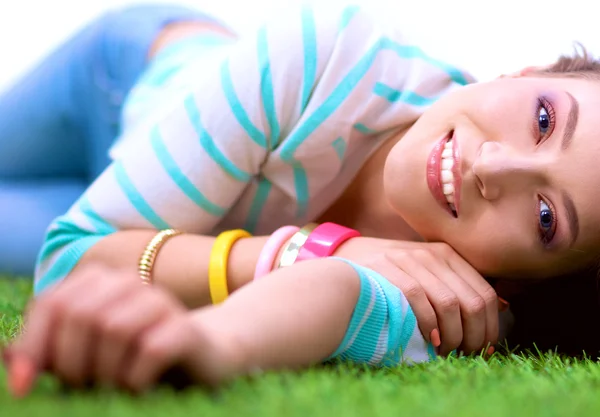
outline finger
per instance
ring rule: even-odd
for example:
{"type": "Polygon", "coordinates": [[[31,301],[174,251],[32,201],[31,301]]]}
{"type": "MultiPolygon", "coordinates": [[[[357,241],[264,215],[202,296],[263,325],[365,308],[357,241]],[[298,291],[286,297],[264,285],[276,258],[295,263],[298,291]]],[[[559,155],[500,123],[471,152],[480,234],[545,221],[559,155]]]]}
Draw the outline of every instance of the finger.
{"type": "Polygon", "coordinates": [[[466,281],[447,265],[440,263],[433,263],[428,265],[428,269],[443,282],[457,297],[460,308],[461,321],[463,329],[463,337],[460,347],[464,352],[469,353],[480,350],[486,345],[486,305],[482,298],[466,281]]]}
{"type": "Polygon", "coordinates": [[[469,284],[472,289],[481,297],[485,305],[485,311],[486,329],[484,341],[484,345],[488,344],[493,345],[497,344],[499,335],[499,325],[498,302],[497,294],[493,287],[466,261],[457,255],[456,259],[452,257],[449,261],[449,265],[456,273],[460,277],[469,284]]]}
{"type": "Polygon", "coordinates": [[[8,388],[11,394],[16,398],[23,398],[30,392],[38,375],[38,371],[34,362],[27,356],[20,354],[11,354],[9,359],[7,359],[8,379],[8,388]]]}
{"type": "Polygon", "coordinates": [[[96,346],[95,340],[99,325],[105,316],[110,314],[111,307],[141,287],[121,280],[108,278],[91,280],[85,285],[74,286],[69,293],[68,304],[61,309],[62,313],[57,319],[55,336],[53,340],[51,363],[52,370],[64,381],[71,385],[80,386],[87,382],[91,374],[92,360],[96,346]]]}
{"type": "Polygon", "coordinates": [[[138,341],[135,351],[131,356],[131,361],[126,370],[123,381],[126,387],[136,392],[146,391],[156,384],[161,375],[165,373],[168,369],[183,361],[188,347],[188,339],[191,335],[186,326],[182,326],[180,320],[172,319],[157,325],[148,330],[138,341]]]}
{"type": "Polygon", "coordinates": [[[116,384],[123,379],[124,361],[134,342],[142,333],[155,324],[173,317],[178,312],[183,310],[164,293],[149,288],[147,292],[145,288],[116,306],[112,308],[110,314],[102,324],[94,366],[94,375],[101,384],[116,384]]]}
{"type": "Polygon", "coordinates": [[[422,287],[428,299],[435,311],[440,331],[441,341],[440,354],[445,355],[458,348],[462,342],[463,336],[463,328],[459,300],[455,293],[441,280],[425,267],[426,264],[435,263],[440,261],[432,257],[424,259],[416,259],[414,255],[403,255],[398,265],[401,269],[416,280],[422,287]]]}
{"type": "Polygon", "coordinates": [[[38,371],[46,368],[49,356],[48,347],[54,321],[54,317],[57,313],[56,308],[57,303],[54,298],[54,290],[50,290],[46,295],[38,300],[31,303],[28,307],[25,316],[25,325],[22,331],[8,349],[8,355],[9,361],[15,356],[27,357],[38,371]]]}
{"type": "Polygon", "coordinates": [[[397,266],[386,256],[382,254],[382,257],[369,263],[368,267],[378,272],[394,285],[399,288],[409,303],[417,319],[418,326],[421,333],[426,341],[433,344],[436,348],[440,346],[439,337],[435,337],[436,331],[439,335],[439,327],[437,317],[434,309],[421,285],[413,278],[397,266]]]}
{"type": "Polygon", "coordinates": [[[72,294],[79,292],[79,288],[87,286],[90,281],[94,283],[102,270],[91,268],[84,272],[78,273],[56,286],[50,289],[31,303],[28,307],[25,316],[25,325],[23,331],[11,346],[11,351],[16,354],[20,353],[29,357],[35,364],[38,369],[47,369],[50,356],[50,341],[54,333],[54,320],[73,298],[72,294]]]}

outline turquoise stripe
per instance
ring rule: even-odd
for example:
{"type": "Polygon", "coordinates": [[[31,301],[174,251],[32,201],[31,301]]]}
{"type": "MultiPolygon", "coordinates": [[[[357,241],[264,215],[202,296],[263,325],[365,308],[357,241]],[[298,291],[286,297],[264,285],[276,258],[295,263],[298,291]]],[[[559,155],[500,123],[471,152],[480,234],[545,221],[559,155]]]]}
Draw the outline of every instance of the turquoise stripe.
{"type": "Polygon", "coordinates": [[[117,182],[125,195],[133,206],[138,212],[144,218],[157,229],[162,230],[170,228],[168,224],[159,217],[139,192],[131,181],[122,163],[120,162],[114,162],[113,167],[117,182]]]}
{"type": "Polygon", "coordinates": [[[346,7],[342,13],[342,16],[340,26],[340,30],[342,30],[346,28],[356,14],[360,9],[361,8],[357,5],[351,5],[347,7],[346,7]]]}
{"type": "MultiPolygon", "coordinates": [[[[169,176],[185,195],[197,205],[208,213],[214,216],[221,216],[225,214],[226,210],[208,200],[204,195],[186,176],[170,154],[165,144],[157,127],[151,131],[151,145],[159,161],[169,176]]],[[[165,224],[152,210],[135,189],[131,190],[132,185],[127,188],[126,193],[131,200],[135,198],[142,201],[134,204],[140,213],[159,229],[166,229],[165,224]],[[160,223],[161,227],[157,227],[160,223]]]]}
{"type": "Polygon", "coordinates": [[[394,51],[402,58],[406,58],[410,59],[414,58],[418,58],[434,66],[447,73],[448,76],[455,82],[461,85],[466,85],[468,82],[463,73],[459,69],[444,62],[430,57],[424,53],[421,49],[413,45],[402,45],[388,38],[382,38],[382,48],[394,51]]]}
{"type": "Polygon", "coordinates": [[[55,220],[50,229],[47,233],[40,253],[37,262],[38,264],[45,261],[57,251],[73,242],[83,238],[88,237],[90,233],[81,229],[71,222],[69,215],[64,215],[55,220]]]}
{"type": "Polygon", "coordinates": [[[104,237],[102,236],[88,236],[73,242],[42,277],[34,283],[34,293],[38,295],[67,276],[85,253],[88,250],[100,240],[104,237]]]}
{"type": "Polygon", "coordinates": [[[270,136],[271,150],[275,149],[279,143],[280,137],[280,128],[277,116],[273,83],[271,68],[268,45],[267,30],[264,26],[258,33],[258,61],[261,72],[261,82],[262,100],[265,113],[270,129],[270,136]]]}
{"type": "Polygon", "coordinates": [[[400,336],[400,354],[404,355],[407,346],[412,336],[414,331],[417,324],[416,318],[412,310],[409,306],[404,317],[402,329],[400,336]]]}
{"type": "Polygon", "coordinates": [[[347,149],[347,145],[343,138],[339,137],[334,141],[332,142],[332,146],[341,162],[344,160],[345,153],[347,149]]]}
{"type": "Polygon", "coordinates": [[[263,133],[253,125],[247,113],[239,99],[236,93],[231,76],[228,59],[226,60],[221,67],[221,83],[224,94],[235,118],[253,141],[263,148],[267,149],[267,139],[263,133]]]}
{"type": "Polygon", "coordinates": [[[401,101],[414,106],[428,106],[434,103],[440,96],[430,97],[425,97],[410,91],[400,91],[392,88],[382,83],[377,83],[374,88],[374,94],[382,97],[391,102],[401,101]]]}
{"type": "Polygon", "coordinates": [[[167,62],[175,59],[179,59],[183,58],[187,59],[192,56],[196,57],[200,54],[208,51],[212,48],[234,43],[235,39],[218,34],[212,34],[206,33],[187,38],[180,39],[160,50],[158,54],[153,58],[153,62],[167,62]]]}
{"type": "MultiPolygon", "coordinates": [[[[239,168],[225,155],[217,147],[213,139],[203,127],[199,110],[192,95],[190,96],[184,100],[184,105],[189,119],[200,140],[200,143],[205,152],[228,174],[235,179],[241,182],[248,182],[253,176],[239,168]]],[[[155,134],[159,136],[157,140],[161,142],[160,134],[157,130],[155,134]]],[[[167,152],[166,148],[163,144],[163,152],[167,152]]]]}
{"type": "Polygon", "coordinates": [[[305,4],[302,9],[301,17],[302,21],[302,30],[304,54],[304,69],[303,88],[301,102],[301,112],[305,111],[315,83],[318,57],[316,27],[314,13],[311,7],[305,4]]]}
{"type": "Polygon", "coordinates": [[[298,205],[298,216],[302,216],[306,212],[309,198],[307,174],[300,162],[295,160],[293,156],[298,147],[326,120],[327,120],[347,98],[367,72],[372,65],[380,49],[380,44],[376,43],[371,49],[344,78],[334,89],[332,93],[307,119],[304,123],[295,130],[281,146],[281,157],[285,162],[293,165],[298,205]]]}
{"type": "Polygon", "coordinates": [[[397,366],[401,361],[400,336],[400,331],[404,328],[403,317],[403,310],[402,299],[404,298],[400,290],[389,282],[384,276],[372,270],[365,268],[369,273],[371,277],[377,280],[383,291],[385,298],[385,304],[387,307],[387,316],[389,321],[388,326],[388,339],[387,352],[382,361],[383,366],[397,366]]]}
{"type": "Polygon", "coordinates": [[[79,210],[85,215],[87,219],[92,225],[94,227],[97,234],[106,235],[113,233],[117,230],[114,227],[104,220],[93,208],[89,200],[85,194],[80,199],[78,203],[79,210]]]}
{"type": "Polygon", "coordinates": [[[158,88],[162,86],[174,75],[181,70],[183,64],[175,66],[171,66],[163,68],[155,68],[153,72],[148,74],[146,78],[141,80],[142,83],[150,87],[158,88]]]}
{"type": "Polygon", "coordinates": [[[354,125],[354,129],[355,129],[362,133],[366,135],[372,135],[377,133],[376,131],[368,127],[361,123],[358,123],[354,125]]]}
{"type": "Polygon", "coordinates": [[[261,177],[258,185],[257,190],[250,209],[249,216],[246,222],[244,229],[250,233],[254,233],[259,220],[263,209],[267,201],[269,195],[272,188],[272,184],[267,178],[261,177]]]}
{"type": "Polygon", "coordinates": [[[306,171],[300,161],[294,161],[293,166],[294,185],[297,192],[297,199],[298,207],[296,215],[299,217],[303,217],[305,215],[308,208],[309,201],[308,182],[308,176],[306,171]]]}
{"type": "MultiPolygon", "coordinates": [[[[385,324],[388,319],[387,308],[383,291],[378,282],[365,272],[375,293],[375,301],[371,313],[367,318],[361,330],[353,348],[356,352],[361,352],[361,356],[370,363],[376,360],[375,355],[380,354],[385,357],[387,349],[383,352],[378,352],[378,341],[384,332],[385,324]]],[[[378,359],[373,365],[381,363],[378,359]]]]}
{"type": "Polygon", "coordinates": [[[363,317],[367,314],[367,310],[370,304],[374,289],[369,279],[358,266],[344,259],[337,258],[354,268],[360,280],[360,291],[356,306],[353,313],[346,333],[342,341],[336,350],[328,359],[334,358],[344,354],[349,347],[350,340],[354,338],[355,342],[358,338],[356,335],[358,326],[361,322],[363,317]]]}

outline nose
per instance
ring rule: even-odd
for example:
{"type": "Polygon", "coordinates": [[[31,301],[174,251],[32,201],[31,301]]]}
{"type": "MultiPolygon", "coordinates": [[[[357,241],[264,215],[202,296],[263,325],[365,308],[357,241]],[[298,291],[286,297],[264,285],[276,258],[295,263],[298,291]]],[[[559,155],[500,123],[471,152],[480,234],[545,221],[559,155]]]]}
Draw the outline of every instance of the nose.
{"type": "Polygon", "coordinates": [[[545,169],[539,158],[534,158],[532,154],[517,150],[507,145],[497,142],[484,142],[479,150],[477,156],[472,165],[472,171],[482,196],[489,201],[497,199],[507,192],[525,188],[543,180],[545,169]]]}

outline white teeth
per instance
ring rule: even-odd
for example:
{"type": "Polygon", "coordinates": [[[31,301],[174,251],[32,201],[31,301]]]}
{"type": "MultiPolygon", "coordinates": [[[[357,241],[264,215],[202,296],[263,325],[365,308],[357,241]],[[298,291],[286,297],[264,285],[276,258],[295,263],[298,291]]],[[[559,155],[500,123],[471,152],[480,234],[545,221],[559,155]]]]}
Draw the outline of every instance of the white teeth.
{"type": "Polygon", "coordinates": [[[452,183],[454,179],[454,177],[452,171],[448,170],[441,170],[441,179],[443,183],[452,183]]]}
{"type": "Polygon", "coordinates": [[[443,191],[444,195],[448,196],[453,194],[454,192],[454,186],[451,184],[443,184],[443,191]]]}
{"type": "Polygon", "coordinates": [[[441,156],[441,169],[440,176],[442,184],[443,192],[451,210],[456,213],[454,193],[454,175],[452,171],[454,164],[453,144],[451,139],[444,146],[441,156]]]}
{"type": "Polygon", "coordinates": [[[448,158],[442,158],[441,165],[442,170],[447,170],[451,171],[453,167],[454,163],[454,162],[452,159],[448,158]]]}

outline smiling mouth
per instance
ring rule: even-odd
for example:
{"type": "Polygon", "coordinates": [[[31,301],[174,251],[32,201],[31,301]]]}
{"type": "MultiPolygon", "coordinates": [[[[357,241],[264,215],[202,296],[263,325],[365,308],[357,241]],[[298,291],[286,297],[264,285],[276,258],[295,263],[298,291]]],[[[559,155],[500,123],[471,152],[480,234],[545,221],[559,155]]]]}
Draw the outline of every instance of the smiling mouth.
{"type": "Polygon", "coordinates": [[[454,131],[449,131],[436,145],[432,151],[427,162],[427,182],[430,190],[435,200],[439,203],[442,208],[455,218],[459,217],[460,209],[460,187],[461,183],[460,164],[460,159],[458,147],[456,140],[454,136],[454,131]]]}

